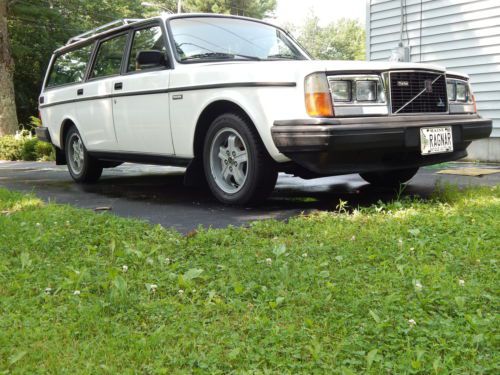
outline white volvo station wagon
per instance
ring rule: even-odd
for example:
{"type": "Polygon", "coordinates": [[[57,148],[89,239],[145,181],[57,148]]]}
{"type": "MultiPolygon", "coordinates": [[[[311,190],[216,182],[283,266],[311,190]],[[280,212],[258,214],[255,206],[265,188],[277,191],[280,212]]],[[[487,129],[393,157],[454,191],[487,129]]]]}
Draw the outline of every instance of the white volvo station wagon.
{"type": "Polygon", "coordinates": [[[314,61],[286,31],[265,22],[241,17],[206,14],[179,14],[141,20],[121,20],[75,37],[53,54],[39,100],[39,105],[43,126],[37,130],[38,137],[56,146],[56,164],[66,164],[75,182],[88,183],[97,181],[103,170],[127,162],[146,163],[187,167],[185,178],[187,184],[207,183],[214,196],[226,204],[245,204],[266,197],[273,189],[280,171],[306,178],[358,173],[369,183],[386,186],[394,186],[406,182],[415,175],[419,167],[463,158],[471,141],[490,136],[493,122],[478,116],[468,77],[434,65],[403,63],[347,61],[314,61]]]}

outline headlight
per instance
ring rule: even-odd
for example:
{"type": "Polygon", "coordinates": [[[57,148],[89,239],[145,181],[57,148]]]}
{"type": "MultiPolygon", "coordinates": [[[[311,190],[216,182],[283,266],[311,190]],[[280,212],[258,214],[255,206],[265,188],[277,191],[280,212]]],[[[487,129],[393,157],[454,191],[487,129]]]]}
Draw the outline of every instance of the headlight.
{"type": "Polygon", "coordinates": [[[448,99],[450,107],[450,113],[477,113],[475,99],[469,84],[467,80],[463,79],[447,78],[447,89],[448,99]]]}
{"type": "Polygon", "coordinates": [[[372,102],[377,100],[377,81],[371,80],[365,81],[356,81],[356,101],[363,101],[372,102]]]}
{"type": "Polygon", "coordinates": [[[456,84],[451,82],[448,82],[447,85],[447,89],[448,99],[450,102],[456,100],[456,84]]]}
{"type": "Polygon", "coordinates": [[[329,76],[328,78],[334,102],[340,102],[341,104],[386,103],[382,80],[380,76],[376,75],[349,75],[347,76],[329,76]]]}
{"type": "Polygon", "coordinates": [[[456,101],[462,102],[466,102],[468,98],[467,92],[467,88],[466,84],[462,83],[457,83],[456,86],[456,101]]]}
{"type": "Polygon", "coordinates": [[[448,78],[447,81],[447,86],[448,100],[449,102],[472,103],[472,95],[470,87],[467,81],[463,80],[448,78]]]}
{"type": "Polygon", "coordinates": [[[328,80],[335,110],[335,116],[340,117],[371,116],[388,115],[388,109],[382,76],[377,74],[345,74],[343,75],[329,75],[328,80]]]}
{"type": "Polygon", "coordinates": [[[350,102],[351,100],[351,95],[352,91],[351,86],[351,81],[331,81],[330,85],[334,101],[345,102],[350,102]]]}

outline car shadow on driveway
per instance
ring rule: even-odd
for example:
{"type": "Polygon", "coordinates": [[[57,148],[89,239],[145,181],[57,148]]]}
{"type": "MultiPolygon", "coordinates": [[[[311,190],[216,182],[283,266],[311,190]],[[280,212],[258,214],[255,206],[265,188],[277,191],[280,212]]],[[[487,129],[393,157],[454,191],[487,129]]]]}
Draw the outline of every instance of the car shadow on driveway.
{"type": "Polygon", "coordinates": [[[90,185],[77,185],[71,180],[65,167],[57,167],[50,163],[14,163],[0,165],[0,185],[10,189],[33,192],[43,199],[85,208],[108,207],[116,215],[136,218],[174,228],[184,233],[191,231],[199,226],[221,228],[231,225],[236,226],[245,225],[252,221],[266,219],[285,220],[292,217],[317,211],[335,211],[340,201],[346,202],[352,208],[369,206],[380,202],[390,202],[398,197],[417,196],[425,199],[432,195],[439,180],[462,186],[477,184],[495,185],[499,183],[500,177],[496,175],[487,176],[481,179],[468,177],[436,175],[436,168],[423,168],[403,191],[377,188],[367,184],[358,175],[351,175],[305,180],[288,175],[280,174],[276,188],[270,198],[261,204],[245,207],[226,206],[214,200],[207,187],[196,188],[184,186],[182,170],[176,168],[145,166],[126,164],[114,169],[106,170],[98,183],[90,185]]]}

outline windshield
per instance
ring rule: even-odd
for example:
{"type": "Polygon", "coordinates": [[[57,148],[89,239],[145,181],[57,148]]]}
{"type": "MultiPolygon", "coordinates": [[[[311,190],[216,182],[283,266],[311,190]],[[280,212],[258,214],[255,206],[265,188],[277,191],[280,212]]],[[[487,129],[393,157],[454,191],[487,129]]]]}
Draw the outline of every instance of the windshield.
{"type": "Polygon", "coordinates": [[[184,62],[200,62],[214,60],[284,60],[305,60],[306,58],[298,49],[284,32],[272,26],[257,22],[233,18],[213,17],[189,17],[170,20],[170,25],[179,61],[184,62]]]}

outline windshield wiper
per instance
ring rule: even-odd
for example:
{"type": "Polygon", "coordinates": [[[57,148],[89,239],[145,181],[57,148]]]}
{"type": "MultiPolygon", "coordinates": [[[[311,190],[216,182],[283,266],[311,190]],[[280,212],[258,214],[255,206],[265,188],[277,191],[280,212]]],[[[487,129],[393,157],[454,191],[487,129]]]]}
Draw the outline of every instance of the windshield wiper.
{"type": "Polygon", "coordinates": [[[259,57],[240,54],[235,54],[220,52],[205,52],[207,53],[202,53],[189,56],[182,59],[182,61],[194,60],[201,59],[228,59],[243,58],[249,60],[260,61],[261,59],[259,57]]]}
{"type": "Polygon", "coordinates": [[[299,60],[301,59],[296,56],[284,54],[275,54],[273,55],[269,55],[267,58],[267,60],[279,59],[294,60],[299,60]]]}

